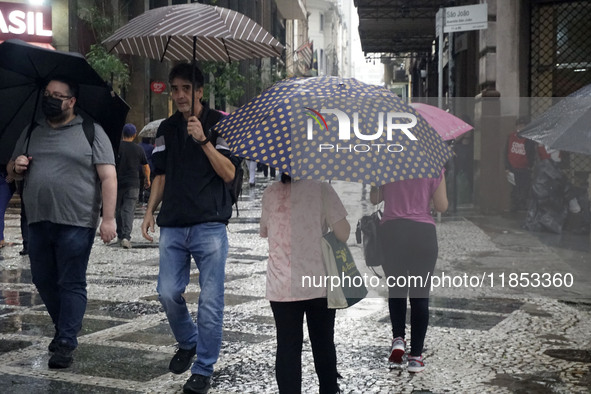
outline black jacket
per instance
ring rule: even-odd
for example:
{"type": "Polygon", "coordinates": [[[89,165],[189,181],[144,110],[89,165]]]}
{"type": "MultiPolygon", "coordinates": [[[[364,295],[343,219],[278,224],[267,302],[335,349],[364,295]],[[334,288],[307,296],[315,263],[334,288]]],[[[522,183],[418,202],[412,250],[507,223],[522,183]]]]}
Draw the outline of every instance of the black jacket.
{"type": "MultiPolygon", "coordinates": [[[[165,175],[165,184],[162,205],[156,223],[161,227],[185,227],[207,222],[220,222],[227,223],[232,214],[231,199],[229,191],[221,177],[217,175],[202,148],[187,132],[187,123],[181,113],[178,111],[159,125],[152,157],[156,175],[165,175]]],[[[236,166],[237,158],[233,157],[224,140],[210,129],[224,116],[220,113],[204,106],[200,119],[205,133],[213,132],[211,140],[221,154],[231,159],[236,166]]]]}

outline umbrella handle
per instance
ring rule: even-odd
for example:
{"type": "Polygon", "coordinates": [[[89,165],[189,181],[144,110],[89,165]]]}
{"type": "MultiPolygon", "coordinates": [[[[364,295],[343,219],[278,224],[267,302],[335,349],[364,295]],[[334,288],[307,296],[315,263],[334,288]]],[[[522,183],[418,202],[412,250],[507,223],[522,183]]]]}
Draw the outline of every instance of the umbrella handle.
{"type": "MultiPolygon", "coordinates": [[[[193,38],[192,67],[191,73],[192,79],[192,84],[191,109],[191,116],[194,116],[195,90],[195,79],[196,57],[196,37],[194,34],[193,38]]],[[[205,141],[206,143],[207,141],[207,137],[205,141]]]]}

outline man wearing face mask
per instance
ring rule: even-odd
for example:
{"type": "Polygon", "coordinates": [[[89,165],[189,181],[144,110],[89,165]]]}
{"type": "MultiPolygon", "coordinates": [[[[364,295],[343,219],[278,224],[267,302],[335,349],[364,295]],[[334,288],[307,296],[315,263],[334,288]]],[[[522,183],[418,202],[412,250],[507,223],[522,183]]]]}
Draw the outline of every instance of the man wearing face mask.
{"type": "Polygon", "coordinates": [[[55,335],[48,348],[51,354],[48,364],[50,368],[68,368],[73,360],[73,351],[78,346],[77,335],[81,327],[87,301],[86,280],[86,270],[98,223],[102,204],[103,216],[100,225],[100,237],[106,244],[116,237],[115,211],[117,184],[114,155],[108,136],[98,124],[94,124],[94,141],[90,144],[82,128],[83,118],[74,112],[79,87],[65,77],[54,77],[44,88],[41,108],[46,118],[37,120],[30,131],[28,126],[17,142],[11,161],[7,164],[7,171],[17,179],[24,179],[23,199],[26,209],[29,228],[29,251],[32,279],[52,319],[55,329],[55,335]]]}

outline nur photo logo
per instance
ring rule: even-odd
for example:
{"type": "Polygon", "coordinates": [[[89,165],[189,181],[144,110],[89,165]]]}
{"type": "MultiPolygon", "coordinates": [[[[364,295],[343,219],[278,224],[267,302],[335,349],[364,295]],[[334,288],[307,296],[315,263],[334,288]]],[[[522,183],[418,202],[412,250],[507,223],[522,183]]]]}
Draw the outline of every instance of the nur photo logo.
{"type": "Polygon", "coordinates": [[[368,143],[354,144],[334,144],[320,143],[317,151],[341,151],[368,152],[374,150],[379,151],[383,149],[393,153],[404,151],[404,146],[397,143],[374,143],[386,136],[386,141],[391,142],[396,131],[402,132],[410,141],[416,141],[417,139],[410,129],[417,125],[417,119],[415,115],[405,112],[377,112],[377,127],[374,131],[368,130],[368,122],[360,122],[358,110],[352,113],[352,122],[349,115],[342,110],[331,108],[323,108],[317,111],[309,107],[305,107],[309,119],[307,119],[306,138],[310,141],[314,140],[315,125],[317,125],[317,132],[328,133],[338,132],[338,140],[345,142],[355,138],[362,141],[368,141],[368,143]],[[338,130],[329,129],[328,124],[323,114],[336,117],[338,130]],[[399,119],[399,123],[394,122],[399,119]]]}

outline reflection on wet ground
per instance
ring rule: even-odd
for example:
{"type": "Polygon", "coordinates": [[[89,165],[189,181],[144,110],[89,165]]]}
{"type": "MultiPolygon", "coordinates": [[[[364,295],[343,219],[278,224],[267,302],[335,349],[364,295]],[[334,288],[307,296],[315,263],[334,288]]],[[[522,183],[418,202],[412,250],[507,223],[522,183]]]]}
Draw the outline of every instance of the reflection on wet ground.
{"type": "Polygon", "coordinates": [[[50,394],[73,393],[115,394],[134,394],[146,392],[143,390],[129,390],[118,388],[103,387],[95,384],[85,384],[81,383],[39,378],[39,377],[11,375],[0,375],[0,387],[11,389],[6,393],[18,394],[23,394],[27,393],[36,394],[50,394]]]}
{"type": "MultiPolygon", "coordinates": [[[[52,322],[48,315],[34,315],[14,313],[10,315],[4,315],[0,321],[0,333],[4,334],[17,333],[21,335],[41,336],[53,338],[55,332],[52,322]]],[[[126,321],[118,320],[106,320],[89,317],[85,317],[82,329],[79,335],[81,336],[114,327],[118,325],[127,323],[126,321]]]]}

